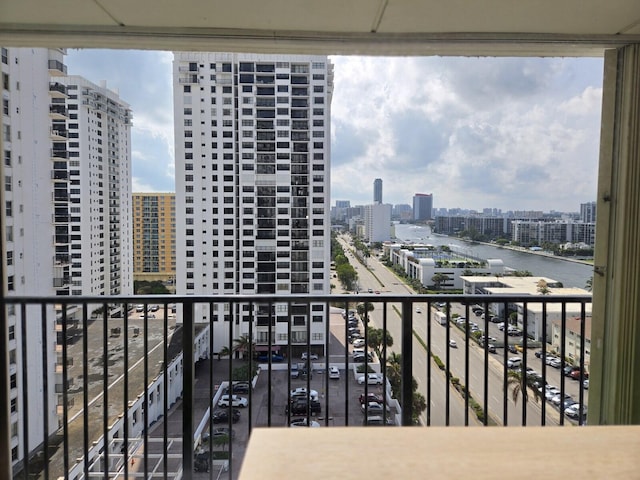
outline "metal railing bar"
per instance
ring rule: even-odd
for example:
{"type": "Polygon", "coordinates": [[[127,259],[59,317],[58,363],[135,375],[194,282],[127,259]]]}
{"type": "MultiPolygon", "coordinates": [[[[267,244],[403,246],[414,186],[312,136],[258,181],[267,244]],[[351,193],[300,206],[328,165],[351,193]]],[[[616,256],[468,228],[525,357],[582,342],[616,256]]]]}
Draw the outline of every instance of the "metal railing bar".
{"type": "MultiPolygon", "coordinates": [[[[128,320],[129,316],[128,311],[124,313],[123,334],[123,407],[124,416],[123,431],[123,440],[124,444],[123,459],[124,478],[129,478],[129,435],[130,437],[129,426],[130,421],[129,416],[129,357],[128,324],[128,320]]],[[[143,317],[147,317],[148,306],[145,302],[143,317]]],[[[135,463],[135,457],[132,455],[132,463],[135,463]]],[[[105,323],[105,329],[108,327],[105,323]]]]}
{"type": "Polygon", "coordinates": [[[102,303],[103,339],[103,389],[102,387],[104,401],[103,406],[103,440],[104,476],[105,480],[109,479],[110,462],[109,447],[109,418],[108,375],[108,344],[107,333],[108,329],[107,316],[108,309],[106,301],[102,303]]]}
{"type": "Polygon", "coordinates": [[[412,425],[413,421],[412,414],[413,386],[412,364],[413,342],[413,314],[412,303],[405,299],[402,303],[401,350],[403,361],[401,388],[402,425],[407,426],[412,425]]]}
{"type": "Polygon", "coordinates": [[[182,450],[183,460],[183,470],[186,477],[192,477],[194,472],[194,443],[193,420],[194,392],[194,382],[195,378],[194,371],[194,302],[190,301],[185,301],[183,308],[183,337],[182,341],[183,357],[183,403],[182,407],[183,437],[182,450]]]}
{"type": "MultiPolygon", "coordinates": [[[[48,336],[47,308],[44,302],[41,306],[41,325],[43,336],[43,354],[42,358],[43,362],[42,366],[43,370],[43,412],[49,412],[49,389],[50,389],[47,372],[49,367],[48,362],[50,345],[48,336]]],[[[48,480],[50,476],[49,461],[50,457],[49,440],[50,435],[49,428],[49,423],[46,418],[43,424],[43,458],[44,470],[43,472],[44,480],[48,480]]],[[[88,459],[86,453],[88,450],[88,425],[87,421],[88,415],[86,412],[87,393],[85,388],[84,396],[85,402],[84,442],[85,449],[84,462],[84,468],[86,473],[88,470],[88,459]]],[[[86,326],[84,332],[84,344],[83,349],[84,359],[88,358],[86,354],[86,326]]],[[[84,363],[83,380],[87,385],[86,366],[86,360],[84,363]]],[[[86,325],[86,306],[84,324],[86,325]]]]}
{"type": "MultiPolygon", "coordinates": [[[[25,393],[29,391],[28,384],[28,373],[29,369],[27,345],[27,310],[26,305],[22,305],[20,322],[22,334],[21,337],[22,361],[23,368],[22,371],[22,384],[23,394],[22,398],[23,420],[23,429],[22,434],[24,439],[23,444],[23,469],[22,474],[25,479],[29,479],[29,420],[28,395],[25,393]]],[[[46,370],[42,373],[46,375],[46,370]]]]}

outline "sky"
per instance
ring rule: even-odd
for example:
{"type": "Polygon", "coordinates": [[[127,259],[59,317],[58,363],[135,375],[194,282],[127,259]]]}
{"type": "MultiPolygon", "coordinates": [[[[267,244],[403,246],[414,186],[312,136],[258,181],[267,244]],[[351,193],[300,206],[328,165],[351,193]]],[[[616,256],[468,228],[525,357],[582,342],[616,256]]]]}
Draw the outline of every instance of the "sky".
{"type": "MultiPolygon", "coordinates": [[[[602,58],[473,58],[451,57],[329,57],[335,66],[331,121],[331,205],[337,200],[350,200],[352,205],[373,203],[373,179],[383,179],[383,203],[411,204],[414,193],[432,193],[435,208],[578,211],[580,204],[596,200],[603,62],[602,58]]],[[[98,50],[69,50],[65,61],[70,74],[81,75],[98,84],[104,80],[133,110],[132,151],[134,192],[174,191],[174,156],[171,52],[98,50]]]]}

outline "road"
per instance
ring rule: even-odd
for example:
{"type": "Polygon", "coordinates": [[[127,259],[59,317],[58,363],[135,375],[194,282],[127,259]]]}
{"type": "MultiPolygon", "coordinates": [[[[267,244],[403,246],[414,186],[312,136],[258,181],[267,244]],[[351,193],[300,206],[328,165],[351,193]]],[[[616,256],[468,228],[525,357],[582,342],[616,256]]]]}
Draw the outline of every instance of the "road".
{"type": "MultiPolygon", "coordinates": [[[[423,423],[437,426],[454,425],[460,426],[465,425],[465,410],[464,401],[460,395],[446,380],[445,374],[431,361],[431,377],[427,376],[427,354],[423,346],[414,335],[413,340],[413,374],[418,384],[418,389],[427,399],[430,388],[430,416],[428,420],[426,411],[420,416],[423,423]],[[449,408],[447,411],[447,394],[449,398],[449,408]]],[[[348,257],[350,261],[358,271],[361,288],[377,290],[382,289],[387,292],[400,293],[414,293],[387,269],[377,262],[369,261],[376,276],[356,260],[345,240],[340,239],[345,252],[349,252],[348,257]],[[377,281],[376,275],[381,281],[377,281]]],[[[401,305],[396,303],[387,303],[387,329],[395,342],[391,350],[402,354],[399,342],[402,337],[400,317],[401,305]]],[[[368,314],[371,321],[377,328],[383,328],[383,309],[379,306],[368,314]]],[[[473,412],[469,409],[468,418],[468,425],[481,425],[473,412]]]]}
{"type": "MultiPolygon", "coordinates": [[[[414,304],[414,319],[413,330],[443,362],[452,375],[459,378],[462,384],[466,385],[471,395],[479,404],[484,405],[485,391],[484,366],[487,370],[487,382],[486,387],[489,415],[497,424],[521,425],[523,421],[522,395],[513,403],[510,390],[505,396],[504,387],[504,350],[499,348],[496,354],[488,354],[472,340],[467,349],[463,330],[450,323],[449,330],[435,321],[435,306],[432,311],[431,342],[427,334],[427,304],[414,304]],[[448,339],[456,340],[457,348],[448,348],[448,339]],[[469,362],[468,377],[465,373],[465,360],[469,362]],[[422,313],[415,312],[418,307],[422,313]]],[[[367,268],[356,259],[350,247],[344,239],[340,237],[345,252],[350,252],[349,259],[359,273],[360,291],[371,289],[382,293],[407,294],[416,293],[374,257],[367,258],[367,268]]],[[[444,385],[436,386],[445,378],[432,360],[432,422],[446,414],[444,385]]],[[[426,387],[426,352],[420,342],[414,341],[414,374],[422,376],[418,379],[422,392],[426,387]]],[[[565,390],[577,401],[580,389],[578,383],[561,376],[559,371],[550,367],[546,367],[547,382],[559,386],[564,379],[565,390]]],[[[526,425],[541,425],[543,402],[535,403],[532,393],[525,405],[526,425]]],[[[400,306],[396,305],[397,310],[389,309],[387,327],[394,339],[399,339],[400,306]]],[[[545,405],[545,424],[556,425],[560,422],[560,413],[548,401],[545,405]]],[[[542,361],[534,356],[534,349],[529,349],[526,364],[542,373],[542,361]]],[[[449,387],[452,408],[450,422],[454,425],[458,425],[458,414],[454,412],[455,400],[462,396],[449,387]]],[[[502,340],[504,334],[498,330],[497,325],[489,322],[489,335],[502,340]]],[[[381,327],[382,313],[373,310],[372,318],[377,327],[381,327]]],[[[465,316],[464,307],[454,303],[451,312],[465,316]]],[[[470,311],[470,321],[476,321],[483,330],[485,321],[476,319],[470,311]]],[[[507,358],[515,355],[507,351],[507,358]]]]}

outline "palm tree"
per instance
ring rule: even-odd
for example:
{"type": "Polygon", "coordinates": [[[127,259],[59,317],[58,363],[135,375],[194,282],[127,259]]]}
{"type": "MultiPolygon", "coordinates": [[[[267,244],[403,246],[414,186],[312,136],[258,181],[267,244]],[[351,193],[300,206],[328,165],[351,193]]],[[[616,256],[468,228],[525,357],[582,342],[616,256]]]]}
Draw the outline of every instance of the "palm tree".
{"type": "Polygon", "coordinates": [[[226,357],[231,355],[232,351],[226,346],[224,346],[218,353],[218,359],[221,359],[221,357],[226,357]]]}
{"type": "Polygon", "coordinates": [[[539,403],[542,394],[538,389],[536,385],[534,385],[535,381],[528,376],[522,377],[521,370],[508,370],[507,384],[512,387],[511,394],[513,402],[516,404],[521,392],[525,403],[528,398],[528,391],[527,386],[533,392],[536,403],[539,403]],[[525,378],[526,380],[526,388],[525,385],[525,378]]]}
{"type": "Polygon", "coordinates": [[[243,335],[238,338],[234,339],[234,345],[232,351],[235,352],[239,352],[244,355],[246,354],[251,355],[253,354],[254,346],[252,341],[248,335],[243,335]]]}

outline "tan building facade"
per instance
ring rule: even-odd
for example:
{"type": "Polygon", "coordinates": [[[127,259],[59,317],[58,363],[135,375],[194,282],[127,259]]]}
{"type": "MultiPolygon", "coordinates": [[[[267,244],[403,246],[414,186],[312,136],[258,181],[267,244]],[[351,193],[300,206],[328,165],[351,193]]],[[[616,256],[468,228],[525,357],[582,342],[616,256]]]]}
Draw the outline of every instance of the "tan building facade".
{"type": "Polygon", "coordinates": [[[133,240],[134,280],[148,280],[175,281],[175,193],[157,193],[133,193],[133,240]]]}

